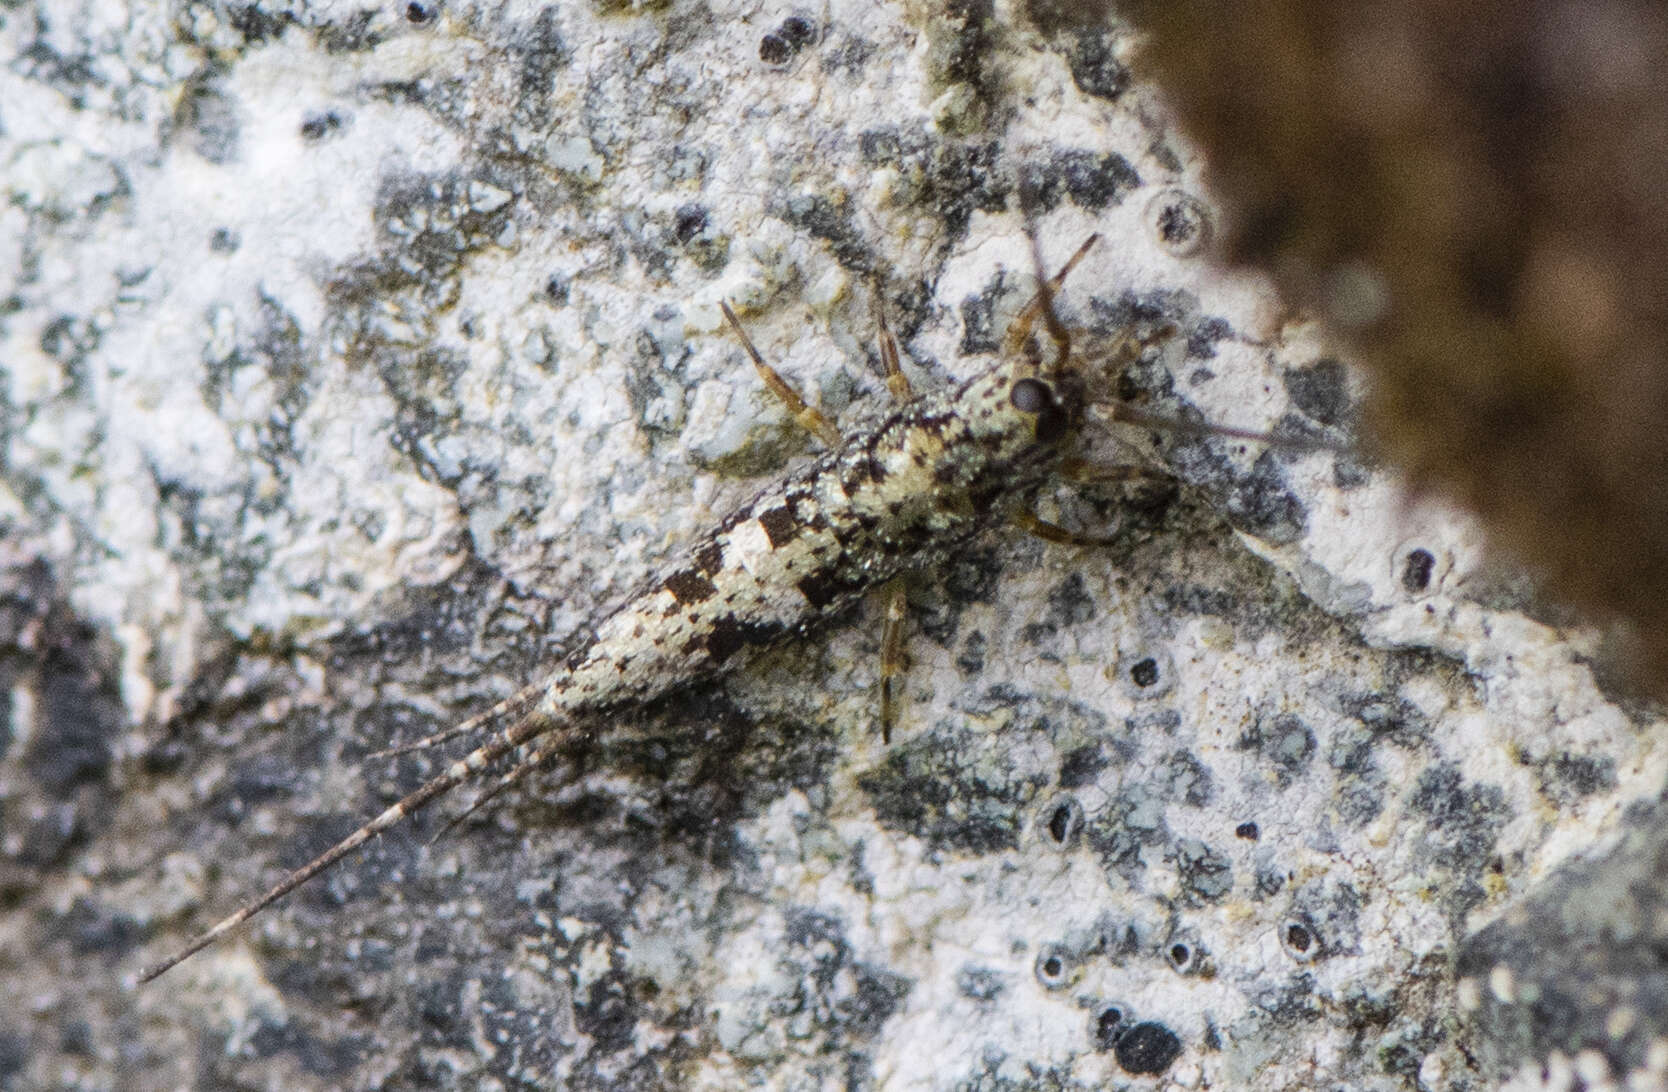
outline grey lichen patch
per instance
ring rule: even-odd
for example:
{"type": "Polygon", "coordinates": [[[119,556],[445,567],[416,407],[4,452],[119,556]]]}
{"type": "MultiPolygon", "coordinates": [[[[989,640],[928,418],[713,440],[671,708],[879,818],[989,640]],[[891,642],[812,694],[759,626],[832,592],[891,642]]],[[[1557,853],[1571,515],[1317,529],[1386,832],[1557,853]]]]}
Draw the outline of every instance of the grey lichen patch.
{"type": "Polygon", "coordinates": [[[1345,368],[1337,359],[1324,358],[1305,365],[1286,369],[1282,375],[1282,381],[1295,406],[1305,414],[1324,425],[1340,424],[1353,415],[1353,403],[1348,389],[1345,368]]]}
{"type": "Polygon", "coordinates": [[[897,205],[923,208],[942,220],[953,239],[964,235],[975,212],[998,212],[1006,207],[1013,188],[1012,178],[1000,164],[997,145],[989,140],[961,140],[945,138],[911,127],[888,125],[865,129],[859,136],[859,145],[865,165],[890,169],[896,174],[892,199],[897,205]]]}
{"type": "Polygon", "coordinates": [[[189,135],[192,149],[211,164],[223,165],[233,162],[238,156],[241,125],[237,105],[228,95],[224,86],[212,77],[206,76],[186,89],[176,113],[175,121],[181,131],[189,135]]]}
{"type": "Polygon", "coordinates": [[[1089,25],[1076,30],[1070,39],[1068,58],[1072,79],[1083,93],[1114,102],[1129,89],[1132,79],[1130,69],[1119,59],[1116,40],[1112,32],[1103,26],[1089,25]]]}
{"type": "MultiPolygon", "coordinates": [[[[1459,997],[1468,1049],[1480,1050],[1484,1074],[1501,1081],[1525,1063],[1540,1066],[1559,1055],[1571,1059],[1585,1050],[1598,1054],[1607,1073],[1647,1070],[1668,1010],[1658,958],[1663,942],[1659,905],[1664,856],[1659,824],[1645,823],[1611,852],[1596,859],[1568,866],[1526,903],[1523,916],[1496,920],[1466,939],[1458,953],[1459,997]]],[[[1647,808],[1639,818],[1655,820],[1657,809],[1647,808]]]]}
{"type": "Polygon", "coordinates": [[[1542,793],[1557,804],[1566,806],[1579,803],[1582,799],[1617,788],[1618,774],[1614,760],[1611,756],[1581,754],[1569,751],[1562,751],[1542,761],[1536,761],[1529,756],[1523,756],[1524,764],[1536,767],[1542,793]]]}
{"type": "Polygon", "coordinates": [[[995,9],[991,0],[957,0],[928,12],[923,29],[927,42],[925,62],[928,92],[937,127],[959,136],[982,129],[987,118],[986,97],[994,91],[997,77],[991,67],[991,37],[994,32],[995,9]]]}
{"type": "MultiPolygon", "coordinates": [[[[50,567],[38,558],[10,554],[0,561],[0,691],[5,694],[6,715],[0,723],[0,767],[8,770],[8,789],[0,799],[0,895],[11,899],[56,876],[72,865],[79,847],[102,836],[111,820],[112,773],[123,722],[111,645],[74,613],[50,567]]],[[[136,939],[131,918],[100,900],[82,900],[57,910],[57,940],[80,953],[114,960],[129,951],[136,939]]]]}
{"type": "Polygon", "coordinates": [[[1175,866],[1180,879],[1185,898],[1195,903],[1220,900],[1232,890],[1234,879],[1231,861],[1198,839],[1183,839],[1176,844],[1175,866]]]}
{"type": "Polygon", "coordinates": [[[1306,770],[1316,751],[1317,743],[1314,733],[1301,718],[1282,712],[1265,721],[1261,720],[1241,736],[1237,743],[1239,749],[1257,752],[1275,769],[1278,786],[1285,788],[1306,770]]]}
{"type": "Polygon", "coordinates": [[[513,208],[495,187],[483,187],[481,179],[449,172],[438,175],[391,173],[381,178],[374,209],[375,223],[394,249],[384,260],[338,282],[338,299],[350,299],[358,295],[351,286],[356,280],[380,293],[415,288],[422,292],[424,304],[441,311],[455,295],[456,287],[451,285],[467,255],[501,243],[513,208]]]}
{"type": "Polygon", "coordinates": [[[955,740],[937,732],[933,739],[898,748],[880,768],[863,774],[858,781],[880,821],[943,849],[984,854],[1017,847],[1024,824],[1024,813],[1044,781],[1043,773],[1001,769],[998,755],[969,750],[990,737],[968,733],[955,740]]]}
{"type": "Polygon", "coordinates": [[[1054,149],[1044,161],[1027,163],[1019,173],[1022,190],[1040,211],[1053,211],[1064,199],[1088,211],[1098,211],[1117,204],[1142,184],[1140,175],[1127,159],[1116,153],[1097,154],[1087,149],[1054,149]]]}
{"type": "Polygon", "coordinates": [[[1421,843],[1435,864],[1476,873],[1490,866],[1500,828],[1511,818],[1504,794],[1497,785],[1468,783],[1458,768],[1450,764],[1437,764],[1425,770],[1419,777],[1407,802],[1411,812],[1424,818],[1426,827],[1421,843]]]}

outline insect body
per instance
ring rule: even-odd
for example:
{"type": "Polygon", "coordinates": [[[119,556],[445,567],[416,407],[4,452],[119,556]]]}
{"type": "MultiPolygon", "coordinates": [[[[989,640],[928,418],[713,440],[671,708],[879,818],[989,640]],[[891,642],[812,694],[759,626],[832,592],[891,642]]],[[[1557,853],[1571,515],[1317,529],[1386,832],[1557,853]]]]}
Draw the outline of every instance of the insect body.
{"type": "MultiPolygon", "coordinates": [[[[1059,467],[1082,418],[1082,383],[1066,365],[1069,343],[1051,309],[1051,292],[1095,241],[1092,237],[1017,319],[1000,362],[956,388],[915,397],[872,430],[861,433],[757,495],[713,529],[669,569],[635,592],[551,675],[471,721],[423,743],[462,734],[491,731],[489,739],[319,857],[140,975],[147,982],[214,941],[374,837],[526,745],[537,743],[533,757],[510,771],[500,788],[574,739],[597,732],[612,713],[664,696],[743,661],[748,653],[801,633],[899,574],[945,562],[975,536],[1016,514],[1059,467]],[[1028,336],[1040,316],[1056,346],[1047,364],[1028,336]]],[[[882,346],[897,393],[905,390],[888,334],[882,346]]],[[[748,350],[774,387],[780,383],[747,342],[748,350]]],[[[806,415],[830,428],[790,392],[783,394],[806,415]]]]}

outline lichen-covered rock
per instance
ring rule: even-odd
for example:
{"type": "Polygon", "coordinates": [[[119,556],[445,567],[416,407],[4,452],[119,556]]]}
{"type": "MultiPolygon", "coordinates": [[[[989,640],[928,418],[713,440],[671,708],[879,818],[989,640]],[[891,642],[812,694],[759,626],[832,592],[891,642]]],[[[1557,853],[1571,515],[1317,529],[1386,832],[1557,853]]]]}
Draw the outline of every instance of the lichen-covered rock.
{"type": "Polygon", "coordinates": [[[1205,264],[1213,206],[1152,89],[1131,79],[1125,30],[1003,5],[722,8],[654,4],[37,6],[4,22],[0,363],[0,665],[12,695],[0,727],[0,973],[18,1002],[0,1011],[0,1085],[22,1087],[1104,1088],[1484,1088],[1557,1050],[1585,1065],[1649,1068],[1663,1053],[1653,1004],[1607,1045],[1572,1033],[1604,1022],[1586,1011],[1547,1034],[1492,982],[1560,974],[1573,924],[1535,926],[1581,893],[1559,870],[1646,824],[1664,766],[1649,715],[1611,699],[1590,667],[1595,639],[1528,614],[1515,584],[1482,566],[1466,522],[1405,497],[1393,477],[1359,456],[1177,431],[1095,430],[1097,462],[1146,465],[1163,478],[1050,493],[1041,514],[1112,539],[1092,550],[997,535],[913,584],[905,716],[890,748],[875,733],[879,633],[872,612],[840,618],[730,678],[622,718],[594,746],[430,845],[441,815],[386,838],[150,987],[131,988],[136,969],[384,806],[442,760],[369,755],[455,722],[540,673],[596,613],[811,445],[761,389],[718,314],[729,299],[767,356],[846,425],[884,413],[873,313],[882,307],[920,387],[980,368],[1034,284],[1026,211],[1049,263],[1104,234],[1059,300],[1087,367],[1100,367],[1130,323],[1176,334],[1106,387],[1147,415],[1346,442],[1361,392],[1346,366],[1258,282],[1205,264]]]}

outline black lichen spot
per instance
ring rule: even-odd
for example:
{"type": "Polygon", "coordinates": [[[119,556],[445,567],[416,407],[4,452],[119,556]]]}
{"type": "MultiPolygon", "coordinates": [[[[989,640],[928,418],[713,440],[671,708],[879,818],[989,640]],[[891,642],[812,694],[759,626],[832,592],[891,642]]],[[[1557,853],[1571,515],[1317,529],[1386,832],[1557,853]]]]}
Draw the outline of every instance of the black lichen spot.
{"type": "Polygon", "coordinates": [[[1358,829],[1372,822],[1382,813],[1384,805],[1382,790],[1379,780],[1356,777],[1345,781],[1340,787],[1335,799],[1335,807],[1341,819],[1352,827],[1358,829]]]}
{"type": "Polygon", "coordinates": [[[1016,773],[1008,774],[981,761],[982,751],[970,736],[943,732],[905,747],[895,747],[880,766],[858,776],[858,782],[878,820],[887,828],[911,834],[939,850],[986,854],[1016,849],[1040,779],[1016,773]]]}
{"type": "Polygon", "coordinates": [[[1350,403],[1344,366],[1337,359],[1323,358],[1302,367],[1284,369],[1282,382],[1294,405],[1307,416],[1324,425],[1333,425],[1343,423],[1349,414],[1350,403]]]}
{"type": "Polygon", "coordinates": [[[1060,764],[1059,783],[1062,789],[1076,789],[1094,781],[1097,775],[1109,765],[1110,761],[1099,746],[1091,744],[1074,749],[1063,756],[1060,764]]]}
{"type": "Polygon", "coordinates": [[[685,569],[677,572],[666,578],[664,585],[680,604],[687,605],[702,602],[714,595],[718,589],[713,583],[700,573],[692,569],[685,569]]]}
{"type": "Polygon", "coordinates": [[[820,29],[814,20],[804,15],[792,15],[784,19],[777,32],[782,38],[796,48],[801,48],[815,42],[820,35],[820,29]]]}
{"type": "Polygon", "coordinates": [[[945,566],[942,577],[946,595],[958,604],[976,603],[993,604],[1003,568],[996,550],[988,548],[976,548],[964,552],[945,566]]]}
{"type": "Polygon", "coordinates": [[[1005,986],[1004,976],[1001,972],[988,968],[968,964],[959,969],[956,976],[957,990],[961,996],[977,1001],[992,1001],[1001,994],[1005,986]]]}
{"type": "Polygon", "coordinates": [[[118,737],[122,720],[119,702],[92,662],[92,630],[78,626],[45,656],[39,667],[33,734],[22,760],[24,769],[54,798],[69,797],[79,786],[104,780],[112,760],[112,742],[118,737]]]}
{"type": "Polygon", "coordinates": [[[414,25],[424,25],[430,23],[436,18],[439,8],[435,0],[410,0],[404,10],[406,20],[414,25]]]}
{"type": "Polygon", "coordinates": [[[1094,619],[1097,613],[1097,604],[1087,589],[1086,582],[1082,574],[1074,572],[1047,594],[1048,609],[1046,617],[1048,625],[1057,628],[1066,628],[1081,625],[1094,619]]]}
{"type": "Polygon", "coordinates": [[[1189,330],[1186,345],[1186,358],[1193,360],[1206,360],[1215,358],[1217,343],[1233,335],[1231,324],[1224,318],[1214,316],[1202,319],[1189,330]]]}
{"type": "Polygon", "coordinates": [[[85,897],[77,897],[60,924],[60,931],[69,937],[72,949],[78,954],[106,953],[113,959],[121,957],[131,951],[140,942],[142,930],[137,922],[122,912],[100,906],[85,897]]]}
{"type": "Polygon", "coordinates": [[[224,9],[226,19],[233,29],[252,46],[279,39],[287,28],[298,21],[295,13],[290,10],[269,10],[258,2],[239,5],[227,4],[224,9]]]}
{"type": "Polygon", "coordinates": [[[761,38],[758,55],[762,62],[773,67],[783,67],[792,60],[807,46],[815,42],[821,34],[815,21],[803,15],[793,15],[784,20],[779,26],[761,38]]]}
{"type": "Polygon", "coordinates": [[[886,126],[867,130],[860,135],[860,152],[869,167],[894,166],[900,178],[895,202],[941,218],[953,240],[964,236],[973,211],[992,213],[1004,210],[1012,190],[1011,173],[1000,167],[999,149],[994,141],[966,143],[927,135],[913,129],[886,126]]]}
{"type": "Polygon", "coordinates": [[[1184,975],[1190,973],[1196,966],[1195,959],[1196,951],[1193,946],[1184,941],[1175,941],[1170,944],[1165,953],[1166,959],[1174,971],[1184,975]]]}
{"type": "Polygon", "coordinates": [[[1235,835],[1243,840],[1254,841],[1260,839],[1260,831],[1258,823],[1247,821],[1238,825],[1235,829],[1235,835]]]}
{"type": "Polygon", "coordinates": [[[842,1027],[857,1038],[870,1038],[879,1032],[885,1023],[898,1009],[900,1003],[909,992],[910,984],[906,978],[876,966],[858,962],[853,964],[854,993],[835,1002],[835,1012],[842,1027]]]}
{"type": "Polygon", "coordinates": [[[1198,199],[1181,190],[1169,189],[1160,194],[1149,207],[1150,225],[1161,246],[1172,254],[1181,257],[1189,256],[1199,251],[1210,241],[1211,223],[1208,212],[1198,199]]]}
{"type": "Polygon", "coordinates": [[[1147,847],[1163,844],[1169,836],[1163,820],[1163,802],[1158,792],[1143,785],[1130,785],[1085,823],[1085,840],[1098,855],[1102,867],[1137,884],[1147,867],[1145,851],[1147,847]]]}
{"type": "Polygon", "coordinates": [[[1499,831],[1508,817],[1504,794],[1498,786],[1487,784],[1467,784],[1456,764],[1444,762],[1432,766],[1421,774],[1409,802],[1412,809],[1426,816],[1428,824],[1427,845],[1434,852],[1433,859],[1439,864],[1472,872],[1480,871],[1492,855],[1499,831]]]}
{"type": "Polygon", "coordinates": [[[867,274],[872,270],[874,262],[859,233],[851,222],[849,213],[838,208],[824,196],[812,194],[789,198],[783,211],[788,222],[829,245],[836,259],[842,267],[867,274]]]}
{"type": "Polygon", "coordinates": [[[910,988],[907,979],[854,959],[841,923],[830,915],[801,908],[788,915],[783,968],[799,976],[796,1011],[806,1012],[825,1033],[836,1038],[872,1038],[896,1010],[910,988]]]}
{"type": "Polygon", "coordinates": [[[1411,594],[1416,595],[1428,590],[1436,565],[1436,559],[1429,551],[1422,548],[1415,548],[1405,555],[1399,576],[1400,582],[1404,590],[1411,594]]]}
{"type": "Polygon", "coordinates": [[[1254,877],[1254,889],[1257,895],[1263,898],[1270,898],[1280,893],[1285,887],[1287,880],[1286,874],[1272,868],[1258,869],[1254,877]]]}
{"type": "Polygon", "coordinates": [[[1276,545],[1287,545],[1301,538],[1306,528],[1307,508],[1290,490],[1275,454],[1266,450],[1254,463],[1250,474],[1234,482],[1231,494],[1224,506],[1229,519],[1236,528],[1276,545]]]}
{"type": "Polygon", "coordinates": [[[281,1054],[292,1056],[305,1072],[327,1084],[340,1084],[347,1075],[364,1063],[370,1052],[370,1044],[363,1037],[351,1036],[334,1039],[313,1034],[299,1026],[299,1022],[276,1024],[261,1021],[249,1040],[249,1047],[259,1056],[268,1058],[281,1054]]]}
{"type": "Polygon", "coordinates": [[[235,252],[241,246],[241,241],[237,233],[224,227],[214,229],[211,234],[209,244],[210,250],[215,253],[228,254],[235,252]]]}
{"type": "Polygon", "coordinates": [[[1067,194],[1074,204],[1089,211],[1098,211],[1120,202],[1128,194],[1139,188],[1142,182],[1139,174],[1124,156],[1113,153],[1096,156],[1082,151],[1071,151],[1063,154],[1056,162],[1067,194]]]}
{"type": "MultiPolygon", "coordinates": [[[[519,57],[519,87],[528,104],[538,104],[534,116],[541,116],[549,109],[543,105],[552,93],[556,74],[571,63],[572,52],[562,36],[558,22],[558,8],[552,4],[542,10],[528,32],[513,43],[512,48],[519,57]]],[[[425,3],[432,3],[438,13],[439,7],[437,0],[420,0],[425,3]]]]}
{"type": "Polygon", "coordinates": [[[1115,1056],[1121,1068],[1131,1075],[1158,1075],[1167,1070],[1181,1053],[1181,1042],[1175,1033],[1160,1023],[1148,1021],[1137,1024],[1118,1036],[1115,1047],[1115,1056]]]}
{"type": "Polygon", "coordinates": [[[469,1042],[473,1012],[466,1015],[463,1010],[462,993],[454,980],[438,979],[420,986],[413,997],[413,1008],[420,1021],[420,1031],[425,1045],[464,1048],[469,1042]]]}
{"type": "Polygon", "coordinates": [[[1369,462],[1357,453],[1341,453],[1334,458],[1333,469],[1333,484],[1341,491],[1350,491],[1361,487],[1371,480],[1372,468],[1369,462]]]}
{"type": "Polygon", "coordinates": [[[1266,1014],[1277,1026],[1294,1027],[1314,1022],[1323,1018],[1324,1014],[1315,997],[1316,985],[1312,975],[1305,973],[1293,976],[1281,983],[1257,990],[1252,998],[1253,1003],[1266,1014]]]}
{"type": "Polygon", "coordinates": [[[1539,789],[1550,798],[1561,804],[1571,804],[1594,793],[1615,789],[1618,783],[1615,759],[1610,756],[1581,755],[1566,751],[1558,754],[1541,770],[1539,789]]]}
{"type": "Polygon", "coordinates": [[[932,7],[926,29],[927,49],[925,61],[930,81],[937,86],[963,83],[982,90],[987,84],[987,58],[992,55],[991,34],[994,12],[993,0],[949,0],[932,7]]]}
{"type": "Polygon", "coordinates": [[[304,140],[316,142],[340,130],[344,124],[344,119],[334,111],[327,111],[321,114],[310,115],[303,121],[300,132],[304,140]]]}
{"type": "Polygon", "coordinates": [[[1049,944],[1039,954],[1034,965],[1034,973],[1037,980],[1044,988],[1052,991],[1062,989],[1070,984],[1074,961],[1061,945],[1049,944]]]}
{"type": "Polygon", "coordinates": [[[1055,153],[1043,168],[1026,170],[1022,175],[1026,194],[1040,211],[1053,210],[1063,196],[1079,207],[1089,211],[1100,211],[1119,203],[1142,185],[1141,177],[1127,159],[1116,153],[1099,154],[1083,149],[1067,149],[1055,153]]]}
{"type": "Polygon", "coordinates": [[[1279,938],[1283,949],[1294,959],[1300,962],[1306,962],[1316,958],[1320,950],[1320,942],[1312,927],[1307,922],[1297,919],[1290,919],[1280,925],[1279,938]]]}
{"type": "Polygon", "coordinates": [[[1041,826],[1048,840],[1060,848],[1068,848],[1075,843],[1081,831],[1084,819],[1082,805],[1072,796],[1059,796],[1046,804],[1041,815],[1041,826]]]}
{"type": "Polygon", "coordinates": [[[757,518],[773,548],[779,548],[797,537],[801,530],[800,524],[788,507],[782,506],[763,511],[757,518]]]}
{"type": "Polygon", "coordinates": [[[1157,683],[1160,677],[1157,662],[1150,656],[1139,660],[1130,667],[1130,679],[1137,687],[1148,688],[1157,683]]]}
{"type": "Polygon", "coordinates": [[[1374,734],[1389,736],[1424,736],[1428,729],[1426,718],[1418,708],[1407,700],[1378,693],[1346,695],[1341,702],[1343,710],[1374,734]]]}
{"type": "Polygon", "coordinates": [[[702,233],[708,227],[708,212],[703,206],[696,204],[680,206],[676,211],[673,223],[673,237],[681,245],[686,245],[702,233]]]}
{"type": "Polygon", "coordinates": [[[1112,101],[1116,100],[1128,87],[1131,79],[1128,69],[1117,60],[1110,35],[1102,27],[1083,31],[1077,37],[1069,59],[1069,67],[1075,84],[1084,93],[1112,101]]]}
{"type": "Polygon", "coordinates": [[[1120,1005],[1108,1005],[1095,1015],[1093,1032],[1096,1049],[1100,1051],[1114,1050],[1119,1038],[1130,1029],[1127,1024],[1128,1015],[1120,1005]]]}

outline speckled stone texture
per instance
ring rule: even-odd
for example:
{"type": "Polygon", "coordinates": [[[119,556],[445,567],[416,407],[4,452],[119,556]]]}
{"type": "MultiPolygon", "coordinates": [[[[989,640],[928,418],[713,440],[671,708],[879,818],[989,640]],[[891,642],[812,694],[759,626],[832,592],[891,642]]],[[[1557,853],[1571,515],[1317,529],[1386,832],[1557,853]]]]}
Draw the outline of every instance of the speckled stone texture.
{"type": "Polygon", "coordinates": [[[1328,1088],[1657,1087],[1668,1067],[1662,952],[1661,724],[1612,696],[1593,667],[1600,639],[1534,613],[1522,588],[1484,563],[1473,526],[1406,493],[1365,457],[1171,433],[1095,429],[1095,458],[1167,476],[1048,494],[1040,514],[1114,539],[1092,550],[997,535],[913,584],[908,704],[891,748],[877,737],[878,610],[850,613],[727,678],[623,718],[593,747],[431,844],[444,814],[382,840],[220,945],[137,991],[132,974],[433,772],[441,755],[368,756],[456,721],[537,675],[602,609],[813,445],[760,387],[717,312],[729,298],[766,354],[848,428],[886,408],[872,337],[879,300],[923,388],[979,369],[1033,284],[1021,191],[1050,262],[1096,231],[1105,235],[1060,301],[1091,370],[1131,322],[1177,335],[1107,387],[1154,414],[1347,442],[1360,383],[1265,284],[1206,264],[1213,206],[1119,25],[1003,5],[392,5],[43,3],[0,11],[0,667],[11,696],[0,727],[0,1088],[1328,1088]]]}

